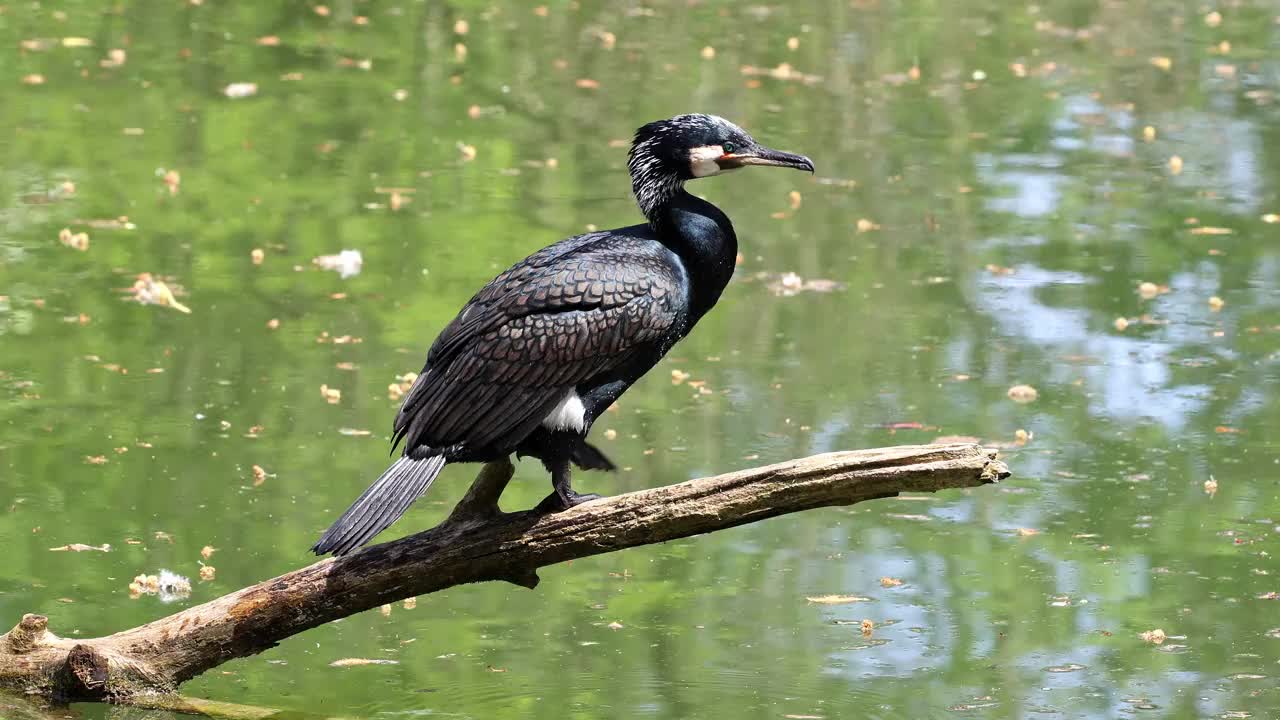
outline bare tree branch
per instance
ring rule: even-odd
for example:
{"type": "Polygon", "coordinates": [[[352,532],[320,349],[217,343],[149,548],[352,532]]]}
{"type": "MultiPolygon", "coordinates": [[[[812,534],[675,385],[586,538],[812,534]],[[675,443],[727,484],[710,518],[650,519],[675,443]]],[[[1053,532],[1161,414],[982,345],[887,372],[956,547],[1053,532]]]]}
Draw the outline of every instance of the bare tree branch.
{"type": "Polygon", "coordinates": [[[173,692],[181,682],[232,659],[258,653],[299,632],[390,602],[472,582],[503,580],[533,589],[538,583],[536,569],[573,559],[720,530],[792,512],[894,496],[902,492],[924,492],[984,485],[1009,475],[993,450],[967,444],[898,447],[826,454],[598,500],[553,515],[534,511],[502,513],[495,503],[514,472],[508,461],[486,465],[450,517],[435,528],[340,558],[330,558],[132,629],[101,638],[77,640],[61,638],[48,631],[46,617],[29,614],[0,639],[0,688],[59,701],[86,700],[131,701],[173,692]]]}

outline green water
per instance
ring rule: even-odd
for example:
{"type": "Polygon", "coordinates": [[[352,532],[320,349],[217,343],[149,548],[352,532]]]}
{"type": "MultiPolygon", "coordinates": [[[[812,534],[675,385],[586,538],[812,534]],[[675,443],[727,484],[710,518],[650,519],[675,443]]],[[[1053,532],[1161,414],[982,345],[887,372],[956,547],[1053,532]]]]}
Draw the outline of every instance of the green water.
{"type": "MultiPolygon", "coordinates": [[[[497,583],[462,587],[318,628],[189,682],[187,693],[320,716],[491,718],[1211,718],[1280,716],[1280,545],[1280,394],[1280,227],[1264,217],[1280,209],[1280,9],[1270,2],[996,2],[549,2],[334,2],[323,16],[308,3],[141,2],[0,3],[0,585],[0,625],[38,610],[59,634],[91,637],[134,625],[308,563],[307,545],[385,465],[396,375],[417,370],[429,341],[478,286],[525,253],[586,228],[633,224],[623,142],[640,122],[698,109],[727,116],[770,145],[812,156],[818,175],[756,169],[691,185],[734,218],[745,256],[719,307],[597,426],[593,436],[626,470],[578,477],[580,489],[612,494],[824,451],[972,436],[1003,447],[1014,476],[1000,486],[804,513],[702,537],[548,567],[536,592],[497,583]],[[165,567],[194,579],[190,600],[131,599],[129,580],[165,567]],[[192,313],[124,300],[139,272],[165,277],[192,313]],[[313,257],[360,249],[364,270],[350,279],[313,267],[313,257]],[[781,272],[843,284],[833,292],[776,293],[781,272]],[[84,253],[59,243],[61,229],[90,235],[84,253]],[[871,602],[824,606],[806,597],[853,594],[871,602]],[[110,552],[50,552],[68,543],[111,544],[110,552]],[[1018,405],[1006,391],[1032,384],[1039,399],[1018,405]],[[350,657],[395,660],[395,665],[329,666],[350,657]],[[230,83],[257,83],[256,95],[229,99],[230,83]],[[217,577],[197,580],[204,545],[217,577]],[[1159,627],[1169,637],[1158,646],[1138,636],[1159,627]],[[1144,299],[1140,282],[1168,287],[1144,299]]],[[[474,468],[455,467],[386,538],[433,525],[462,493],[474,468]]],[[[504,496],[507,507],[531,506],[548,491],[545,473],[530,460],[504,496]]],[[[110,717],[110,708],[77,707],[84,717],[110,717]]]]}

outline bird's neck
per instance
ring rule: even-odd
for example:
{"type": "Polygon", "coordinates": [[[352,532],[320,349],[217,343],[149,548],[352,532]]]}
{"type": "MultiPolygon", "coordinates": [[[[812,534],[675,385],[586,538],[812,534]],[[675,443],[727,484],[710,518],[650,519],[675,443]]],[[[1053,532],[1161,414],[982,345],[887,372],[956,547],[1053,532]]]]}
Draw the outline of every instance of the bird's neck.
{"type": "Polygon", "coordinates": [[[733,274],[736,265],[737,249],[736,234],[727,216],[716,206],[684,191],[682,187],[678,187],[669,197],[646,214],[658,240],[682,259],[689,274],[693,291],[691,325],[714,305],[733,274]]]}

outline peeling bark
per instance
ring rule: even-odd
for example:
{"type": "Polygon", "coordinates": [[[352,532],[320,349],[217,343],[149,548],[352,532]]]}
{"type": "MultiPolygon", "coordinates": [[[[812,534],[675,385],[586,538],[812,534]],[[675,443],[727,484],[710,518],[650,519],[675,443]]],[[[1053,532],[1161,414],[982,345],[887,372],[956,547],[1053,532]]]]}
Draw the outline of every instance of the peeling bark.
{"type": "Polygon", "coordinates": [[[553,515],[534,511],[502,513],[496,502],[515,470],[508,461],[486,465],[450,517],[432,529],[339,558],[330,558],[135,628],[100,638],[72,640],[56,637],[43,616],[29,614],[0,639],[0,688],[54,701],[115,701],[155,706],[157,695],[196,704],[172,695],[180,683],[232,659],[255,654],[307,629],[394,601],[472,582],[502,580],[533,589],[538,583],[537,569],[569,560],[716,531],[788,513],[915,492],[981,486],[1009,475],[995,451],[968,444],[898,447],[827,454],[601,499],[553,515]]]}

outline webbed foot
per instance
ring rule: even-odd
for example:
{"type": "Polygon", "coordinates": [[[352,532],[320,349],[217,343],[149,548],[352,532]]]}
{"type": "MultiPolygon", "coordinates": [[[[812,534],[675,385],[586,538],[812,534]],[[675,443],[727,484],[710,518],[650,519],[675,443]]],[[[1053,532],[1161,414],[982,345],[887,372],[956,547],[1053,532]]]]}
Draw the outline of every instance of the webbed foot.
{"type": "Polygon", "coordinates": [[[564,493],[557,491],[551,493],[536,506],[535,510],[549,513],[560,512],[584,503],[603,498],[604,496],[592,493],[579,493],[567,488],[564,493]]]}

